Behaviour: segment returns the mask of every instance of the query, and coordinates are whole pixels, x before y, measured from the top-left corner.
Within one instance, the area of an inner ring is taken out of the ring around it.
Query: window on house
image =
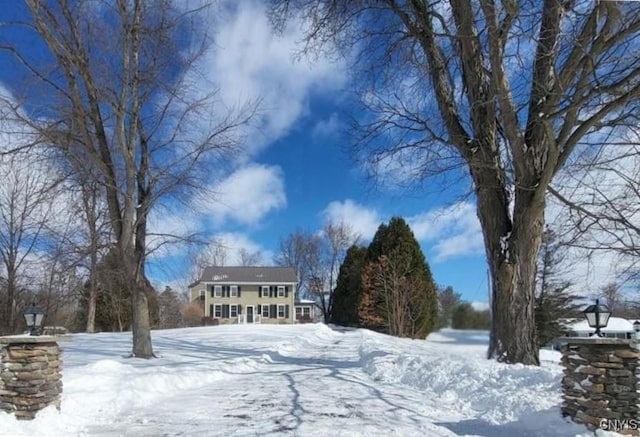
[[[264,318],[268,318],[270,317],[269,310],[269,305],[263,305],[262,308],[262,317]]]
[[[269,287],[267,286],[262,286],[261,289],[261,293],[262,291],[261,297],[269,297]]]
[[[304,307],[303,310],[303,315],[306,316],[310,316],[310,308],[308,307]]]
[[[232,285],[230,288],[230,297],[237,297],[238,291],[238,287],[236,285]]]
[[[203,301],[205,300],[205,296],[206,292],[205,290],[200,290],[200,294],[199,298],[202,302]]]
[[[230,305],[230,317],[233,318],[237,317],[238,315],[238,309],[237,305]]]
[[[300,317],[302,313],[302,308],[300,307],[296,307],[295,309],[296,313],[296,317]]]
[[[222,305],[214,305],[214,313],[213,317],[217,318],[221,318],[222,316]]]
[[[214,286],[214,297],[222,297],[222,286],[218,285]]]
[[[285,297],[285,287],[283,286],[278,286],[278,290],[277,288],[278,293],[278,297]]]
[[[284,318],[285,316],[285,305],[278,305],[277,309],[278,314],[278,318]]]

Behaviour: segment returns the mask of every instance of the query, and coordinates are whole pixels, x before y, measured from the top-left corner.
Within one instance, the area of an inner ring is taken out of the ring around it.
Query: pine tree
[[[569,281],[563,280],[560,276],[558,268],[564,256],[562,244],[558,240],[556,235],[550,229],[546,229],[543,235],[543,240],[539,256],[535,313],[537,343],[540,348],[562,334],[566,329],[566,320],[577,316],[579,309],[576,303],[577,297],[571,293],[570,289],[572,285]]]
[[[490,329],[491,319],[490,312],[487,310],[476,310],[469,302],[461,302],[452,310],[451,325],[453,329],[467,329],[486,330]]]
[[[461,294],[454,291],[451,286],[447,286],[446,288],[439,291],[438,296],[438,301],[439,307],[437,328],[452,327],[452,317],[455,310],[461,303]]]
[[[131,305],[132,293],[123,273],[117,251],[111,249],[96,266],[96,282],[97,288],[95,322],[95,331],[100,332],[119,332],[131,329],[132,317]],[[146,294],[149,305],[150,321],[152,327],[158,326],[158,295],[149,280],[145,278],[143,290]],[[90,282],[86,281],[76,323],[80,326],[86,326],[87,308]]]
[[[183,326],[183,320],[181,312],[183,303],[181,302],[177,293],[169,287],[167,286],[164,291],[160,293],[157,299],[158,303],[158,328],[163,329],[179,328]]]
[[[353,245],[348,250],[339,271],[336,287],[333,299],[333,308],[331,322],[339,325],[348,326],[358,326],[359,322],[358,315],[358,310],[360,303],[362,284],[362,274],[366,263],[367,255],[367,248]]]
[[[367,251],[367,263],[362,276],[362,291],[359,312],[359,320],[364,327],[381,331],[394,335],[416,338],[424,338],[435,326],[437,315],[437,296],[436,287],[429,267],[417,241],[410,228],[402,218],[393,217],[387,225],[381,223]]]

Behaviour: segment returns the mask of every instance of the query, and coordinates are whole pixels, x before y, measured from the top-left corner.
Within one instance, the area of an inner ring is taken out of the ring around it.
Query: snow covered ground
[[[13,416],[0,412],[0,436],[209,436],[299,435],[304,436],[453,436],[457,435],[490,436],[560,436],[593,435],[583,428],[561,418],[559,409],[561,369],[557,363],[546,361],[540,368],[518,365],[508,366],[484,359],[488,340],[487,332],[446,330],[431,334],[426,341],[399,339],[363,330],[337,329],[318,324],[289,326],[240,325],[154,331],[153,340],[158,359],[142,360],[127,358],[130,348],[130,333],[79,334],[63,344],[63,390],[61,412],[52,407],[42,410],[33,421],[16,421]],[[549,360],[557,359],[557,355],[547,353],[543,358]]]

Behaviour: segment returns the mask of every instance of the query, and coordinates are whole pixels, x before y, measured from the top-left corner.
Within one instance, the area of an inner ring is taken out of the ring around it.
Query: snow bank
[[[464,357],[440,351],[428,344],[417,344],[410,346],[411,341],[404,341],[407,345],[401,350],[391,350],[375,338],[367,337],[361,348],[363,370],[379,381],[395,384],[399,383],[419,389],[427,396],[434,396],[443,401],[450,402],[462,409],[476,411],[478,417],[490,423],[495,424],[516,420],[520,417],[538,411],[549,409],[560,403],[560,381],[562,370],[557,367],[528,367],[520,365],[507,365],[494,362],[475,356]],[[388,353],[380,354],[386,349]]]

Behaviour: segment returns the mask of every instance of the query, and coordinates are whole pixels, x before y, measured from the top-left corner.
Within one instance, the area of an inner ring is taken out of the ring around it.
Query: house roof
[[[194,285],[201,282],[215,282],[226,283],[230,282],[247,283],[297,283],[297,278],[295,268],[285,267],[273,267],[269,266],[261,267],[227,267],[211,266],[205,268],[200,279]]]

